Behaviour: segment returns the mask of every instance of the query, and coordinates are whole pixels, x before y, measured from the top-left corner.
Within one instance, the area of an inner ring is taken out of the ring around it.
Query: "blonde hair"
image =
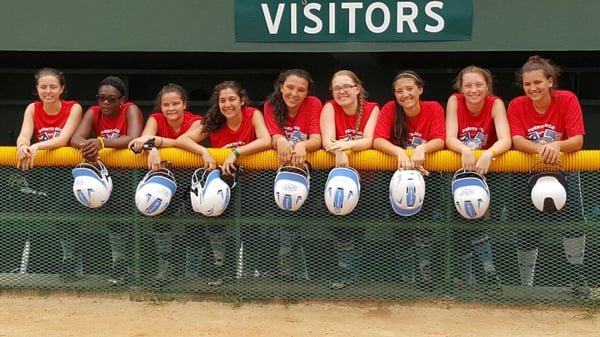
[[[363,112],[363,104],[368,94],[364,88],[362,82],[355,73],[349,70],[340,70],[333,74],[330,83],[334,80],[333,79],[339,76],[346,76],[350,78],[354,83],[359,86],[361,90],[357,97],[357,116],[355,126],[355,132],[358,132],[361,124]],[[334,90],[333,89],[330,84],[330,90]]]

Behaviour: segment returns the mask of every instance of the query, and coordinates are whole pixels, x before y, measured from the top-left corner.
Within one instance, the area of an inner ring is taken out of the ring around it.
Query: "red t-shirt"
[[[69,117],[72,106],[78,102],[74,101],[69,101],[61,100],[61,107],[58,113],[53,115],[50,115],[44,110],[42,101],[34,101],[34,111],[33,116],[36,140],[38,141],[45,141],[59,136]]]
[[[168,123],[162,112],[157,112],[150,115],[149,118],[153,118],[156,120],[158,128],[157,129],[157,136],[166,138],[175,139],[186,132],[196,120],[202,120],[202,116],[196,115],[188,111],[184,111],[184,119],[181,127],[178,132],[173,129]]]
[[[276,135],[284,135],[290,142],[295,143],[307,140],[311,134],[320,134],[320,115],[322,108],[322,103],[316,96],[308,96],[302,103],[296,116],[292,118],[288,116],[283,130],[277,123],[274,114],[273,108],[270,103],[265,102],[264,107],[264,114],[265,122],[271,136]]]
[[[500,98],[496,96],[486,96],[482,110],[477,116],[473,116],[467,107],[465,98],[463,94],[456,93],[451,95],[457,98],[457,109],[458,139],[460,140],[472,150],[476,150],[487,149],[497,141],[497,135],[494,122],[492,115],[492,110],[494,102]]]
[[[91,106],[90,108],[93,112],[93,119],[94,123],[93,128],[96,135],[104,138],[105,139],[115,139],[127,135],[127,125],[126,112],[129,107],[136,104],[131,102],[127,102],[122,104],[118,115],[114,117],[109,117],[105,116],[101,113],[100,106]]]
[[[330,100],[325,104],[331,103],[334,109],[334,115],[336,135],[336,140],[350,140],[363,138],[363,131],[371,115],[374,108],[378,106],[376,102],[363,101],[363,109],[362,116],[358,130],[355,130],[356,126],[356,122],[358,114],[351,115],[347,115],[339,104],[334,100]]]
[[[212,148],[236,148],[252,142],[256,139],[256,133],[252,121],[253,115],[257,108],[246,106],[242,108],[242,121],[237,130],[233,130],[228,126],[226,124],[220,129],[211,133],[209,137]]]
[[[432,139],[440,139],[445,140],[445,131],[444,110],[440,103],[433,101],[419,101],[420,113],[414,118],[407,117],[408,132],[407,149],[413,149],[417,146],[423,144]],[[395,112],[395,101],[389,101],[384,106],[381,111],[375,131],[375,138],[382,138],[391,141]]]
[[[521,96],[514,99],[509,103],[507,113],[512,136],[521,136],[533,142],[545,144],[558,140],[563,140],[578,135],[584,135],[583,114],[578,99],[572,92],[564,90],[556,90],[552,92],[552,99],[550,105],[544,114],[539,114],[535,109],[531,100],[526,96]]]

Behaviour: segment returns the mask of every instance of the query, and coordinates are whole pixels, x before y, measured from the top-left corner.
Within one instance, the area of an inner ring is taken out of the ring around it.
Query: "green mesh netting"
[[[99,209],[86,209],[73,196],[71,167],[37,167],[24,173],[10,166],[0,166],[0,175],[3,201],[0,205],[0,288],[109,290],[114,289],[149,290],[158,292],[214,294],[227,293],[249,298],[393,300],[448,299],[502,303],[574,303],[599,297],[598,284],[600,277],[598,250],[600,206],[599,172],[568,172],[568,197],[565,207],[555,214],[545,214],[534,208],[529,196],[529,173],[489,173],[486,178],[491,191],[490,213],[482,219],[466,220],[454,208],[451,192],[452,173],[433,172],[425,178],[427,189],[423,209],[412,217],[398,216],[391,208],[388,193],[391,171],[361,171],[362,188],[358,207],[348,216],[336,216],[329,213],[322,197],[328,171],[320,169],[312,171],[308,201],[296,213],[278,209],[273,197],[274,170],[245,170],[234,189],[228,208],[222,216],[211,218],[193,212],[188,191],[193,169],[173,169],[179,187],[167,210],[156,217],[143,216],[136,208],[134,198],[136,186],[145,173],[142,169],[110,169],[114,185],[110,200]]]

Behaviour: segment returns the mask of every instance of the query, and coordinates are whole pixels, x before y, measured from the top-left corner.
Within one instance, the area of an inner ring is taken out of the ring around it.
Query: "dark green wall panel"
[[[429,51],[531,51],[539,50],[556,51],[580,50],[600,50],[600,40],[595,35],[600,2],[589,0],[504,0],[473,0],[473,36],[471,41],[441,42],[267,43],[236,43],[234,33],[234,0],[112,0],[101,1],[77,0],[43,1],[35,0],[3,1],[0,12],[0,50],[9,51],[160,51],[227,52],[330,52]]]

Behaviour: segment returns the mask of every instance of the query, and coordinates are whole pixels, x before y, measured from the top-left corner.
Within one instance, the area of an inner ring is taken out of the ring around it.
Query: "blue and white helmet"
[[[74,178],[73,187],[73,192],[77,200],[83,205],[90,208],[97,208],[105,204],[108,200],[111,194],[113,186],[112,180],[106,167],[102,162],[98,160],[96,165],[84,161],[76,166],[72,171],[72,174]]]
[[[277,205],[284,210],[296,211],[301,207],[306,200],[308,196],[310,188],[310,174],[308,166],[303,167],[291,166],[286,166],[282,165],[278,170],[274,183],[274,198]]]
[[[206,216],[218,216],[222,214],[228,206],[230,199],[230,187],[221,177],[221,171],[218,169],[210,171],[204,168],[199,168],[193,173],[191,181],[190,198],[193,210]]]
[[[138,210],[145,215],[154,216],[163,212],[168,206],[172,197],[175,194],[177,187],[174,175],[168,168],[162,168],[158,171],[149,171],[139,183],[136,190],[135,201]]]
[[[346,215],[352,212],[358,203],[360,195],[360,178],[358,173],[354,168],[336,167],[331,170],[328,176],[325,187],[324,195],[325,203],[329,211],[335,215]]]
[[[455,173],[452,180],[452,192],[455,206],[458,212],[466,219],[476,219],[485,215],[489,206],[490,200],[490,192],[484,176],[472,171],[467,171],[463,169],[459,169]]]
[[[392,208],[398,214],[402,216],[410,216],[418,213],[421,209],[424,201],[425,191],[425,182],[421,173],[416,170],[397,170],[391,178],[389,188],[389,196]]]

